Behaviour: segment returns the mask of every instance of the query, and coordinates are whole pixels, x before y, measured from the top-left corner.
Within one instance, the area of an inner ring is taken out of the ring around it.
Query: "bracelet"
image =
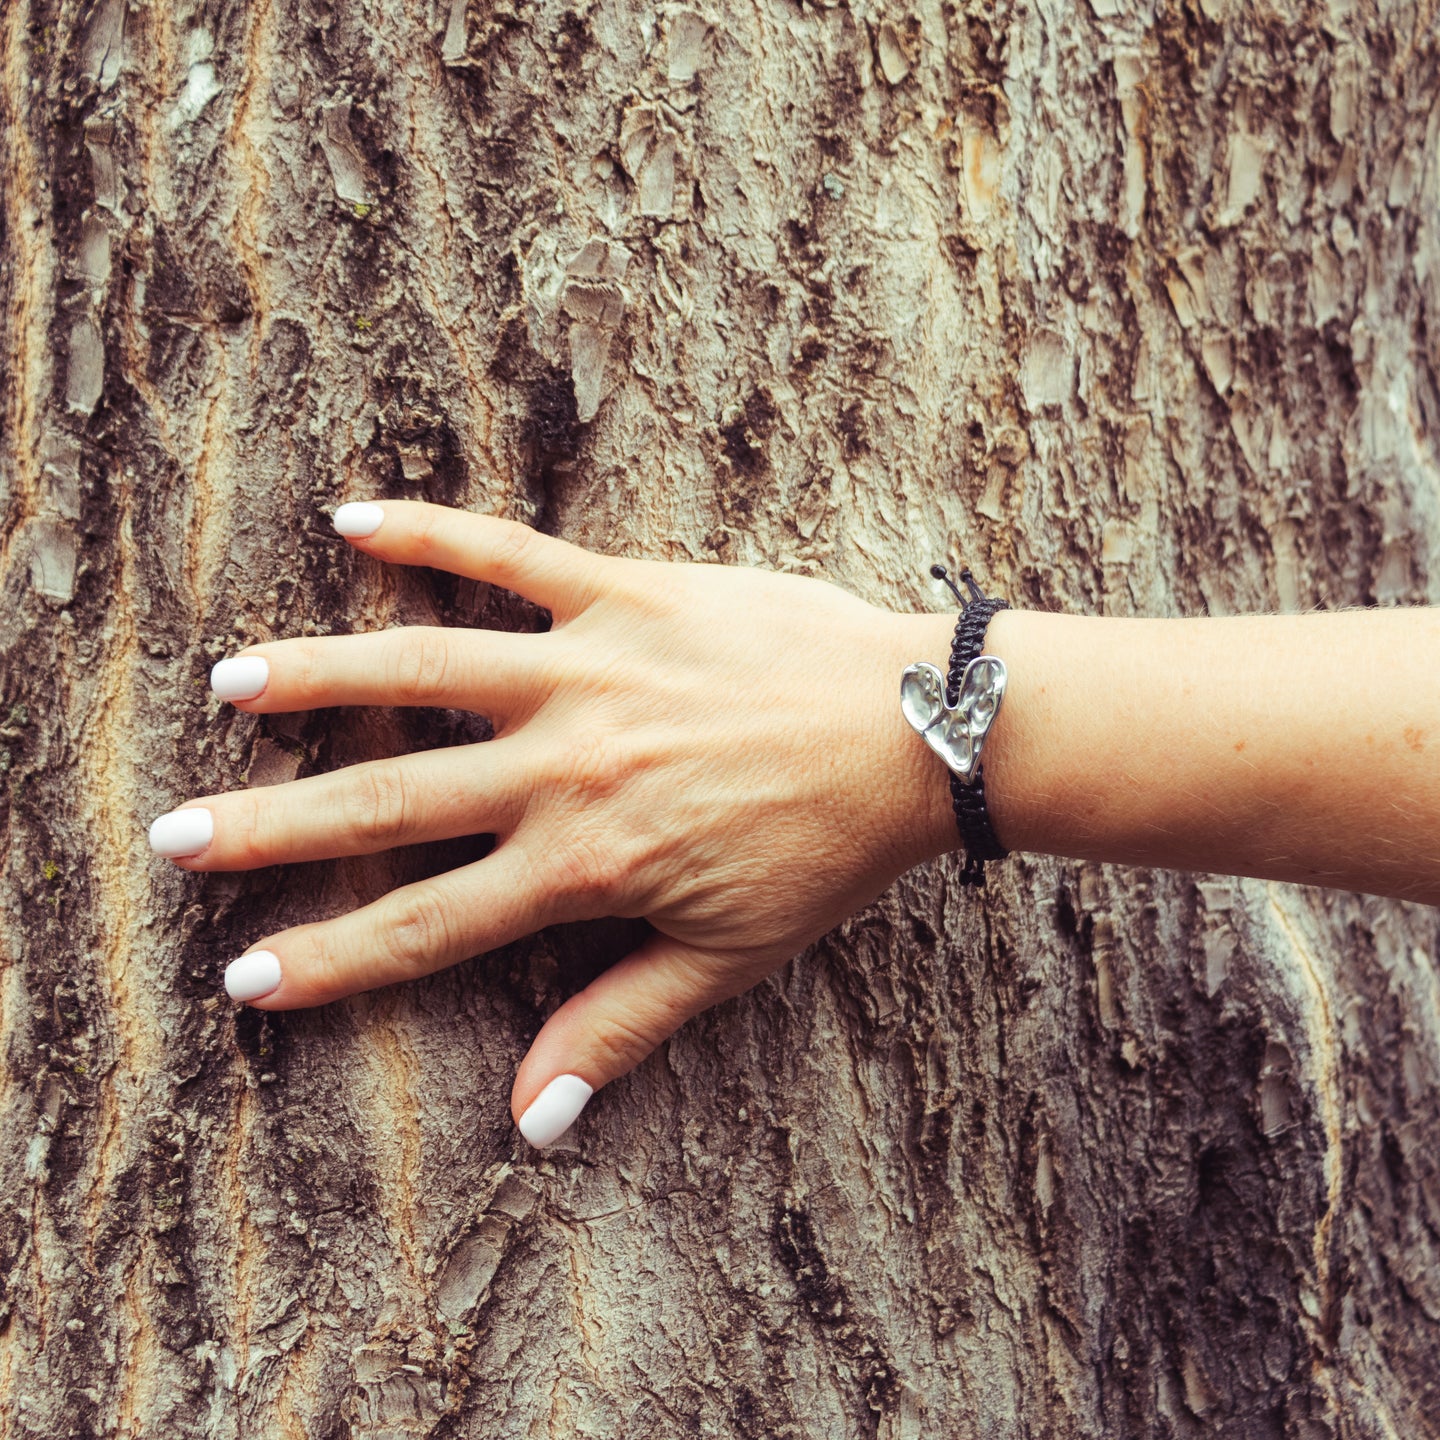
[[[944,566],[932,565],[930,575],[945,582],[959,601],[961,609],[952,644],[948,678],[928,662],[916,662],[902,673],[901,707],[906,719],[947,765],[956,823],[966,850],[966,861],[959,877],[961,885],[984,885],[984,861],[1007,856],[992,828],[985,799],[981,755],[983,744],[1003,699],[1007,675],[1003,660],[981,653],[989,621],[996,612],[1010,607],[1002,598],[984,596],[967,568],[959,574],[969,593],[968,599],[950,578]]]

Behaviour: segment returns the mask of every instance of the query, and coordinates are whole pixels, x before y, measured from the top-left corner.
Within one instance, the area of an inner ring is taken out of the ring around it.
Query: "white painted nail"
[[[244,955],[228,964],[224,978],[225,987],[232,1000],[248,1001],[264,997],[274,991],[279,986],[281,979],[280,960],[272,952],[261,950]]]
[[[379,505],[366,502],[352,502],[340,505],[333,518],[334,527],[340,535],[350,538],[365,538],[375,534],[386,515]]]
[[[198,855],[212,842],[214,831],[213,814],[208,808],[192,807],[162,814],[153,821],[149,829],[149,844],[154,854],[168,858],[180,858]]]
[[[533,1146],[544,1147],[556,1140],[570,1128],[593,1093],[593,1087],[576,1075],[562,1075],[551,1081],[520,1117],[519,1128],[525,1139]]]
[[[269,675],[268,663],[264,658],[251,656],[220,660],[211,670],[210,683],[213,693],[222,700],[232,702],[251,700],[258,697],[268,685]]]

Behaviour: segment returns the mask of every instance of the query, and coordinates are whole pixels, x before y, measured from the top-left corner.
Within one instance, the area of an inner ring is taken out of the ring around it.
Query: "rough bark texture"
[[[427,620],[537,627],[545,618],[512,598],[435,575],[386,573],[333,539],[325,515],[341,499],[412,495],[509,514],[608,552],[795,567],[897,607],[943,608],[924,567],[960,553],[1016,603],[1118,613],[1187,614],[1440,600],[1440,54],[1436,0],[1041,0],[714,4],[11,0],[0,18],[0,282],[4,864],[0,892],[0,1436],[725,1437],[1425,1436],[1440,1433],[1440,1012],[1434,912],[1301,888],[1015,858],[981,899],[952,885],[953,863],[924,868],[752,994],[702,1018],[596,1101],[570,1140],[542,1159],[517,1139],[506,1106],[513,1070],[545,1012],[634,941],[628,925],[558,931],[427,980],[304,1014],[238,1013],[218,992],[221,965],[260,933],[352,906],[475,845],[240,876],[189,876],[148,857],[142,826],[181,798],[472,735],[481,721],[448,714],[333,713],[255,721],[209,698],[206,667],[242,641]]]

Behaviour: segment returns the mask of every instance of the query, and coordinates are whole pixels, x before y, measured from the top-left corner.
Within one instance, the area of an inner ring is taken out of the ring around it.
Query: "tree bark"
[[[1298,887],[1013,857],[978,896],[953,885],[958,860],[922,868],[755,991],[691,1023],[542,1156],[523,1145],[507,1111],[512,1073],[546,1012],[634,943],[628,923],[559,929],[436,976],[313,1011],[261,1016],[224,999],[219,972],[252,939],[474,856],[484,840],[250,875],[185,874],[149,856],[143,826],[183,798],[487,733],[474,716],[353,712],[250,718],[209,698],[207,666],[246,641],[427,621],[541,628],[547,618],[513,597],[435,574],[387,572],[332,537],[326,515],[341,500],[413,496],[510,515],[609,553],[796,568],[897,608],[947,608],[927,565],[960,556],[1014,604],[1121,614],[1192,614],[1435,601],[1440,594],[1440,50],[1436,0],[1212,0],[641,4],[12,0],[0,18],[0,416],[0,752],[6,823],[0,919],[0,1436],[390,1437],[1378,1437],[1440,1435],[1440,984],[1432,910]]]

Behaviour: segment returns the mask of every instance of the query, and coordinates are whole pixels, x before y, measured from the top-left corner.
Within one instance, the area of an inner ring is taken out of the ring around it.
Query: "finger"
[[[429,706],[472,710],[498,720],[534,709],[553,685],[542,637],[489,630],[415,626],[349,635],[290,639],[253,646],[213,666],[210,685],[217,696],[253,713],[275,713],[345,705]]]
[[[331,920],[299,926],[268,937],[227,967],[224,984],[231,997],[268,1011],[320,1005],[357,992],[420,977],[520,938],[550,923],[540,890],[531,879],[531,867],[520,846],[505,843],[483,861],[395,890],[376,902]]]
[[[387,501],[342,505],[335,515],[336,530],[366,552],[391,563],[429,566],[509,589],[564,617],[585,609],[602,587],[606,569],[617,563],[514,521],[420,502]]]
[[[546,1022],[519,1068],[512,1094],[512,1112],[523,1135],[533,1145],[545,1147],[567,1131],[595,1090],[633,1069],[690,1017],[749,986],[733,957],[688,946],[663,934],[658,934],[562,1005]]]
[[[531,772],[517,739],[445,748],[354,765],[334,772],[277,785],[233,791],[195,801],[158,818],[150,828],[151,849],[192,871],[244,870],[275,864],[375,853],[398,846],[479,834],[510,833],[522,817]]]

